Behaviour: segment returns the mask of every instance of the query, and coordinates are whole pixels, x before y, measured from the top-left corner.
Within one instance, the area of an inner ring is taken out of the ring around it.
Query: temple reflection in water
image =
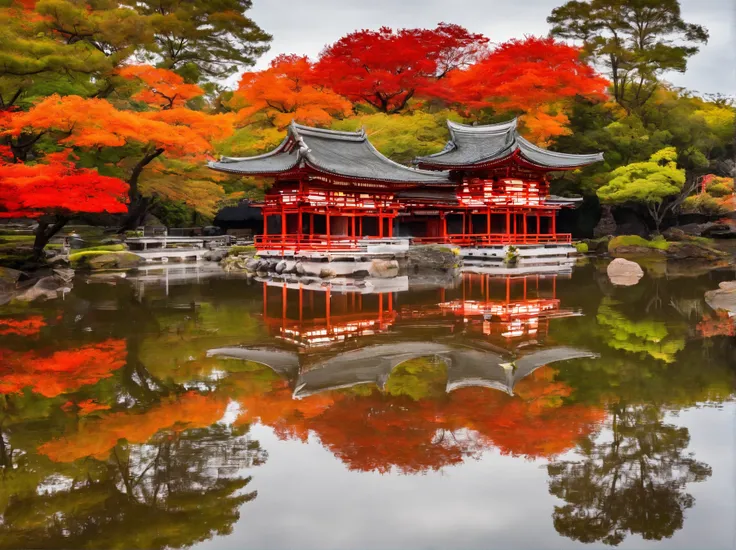
[[[711,514],[726,471],[713,449],[702,446],[703,425],[683,423],[671,413],[717,420],[733,394],[734,349],[726,331],[708,328],[721,318],[707,311],[702,296],[714,283],[705,277],[683,283],[644,279],[642,288],[618,290],[606,287],[591,266],[570,273],[505,277],[466,273],[460,279],[363,281],[353,285],[252,280],[173,266],[164,278],[143,270],[128,277],[91,276],[60,302],[30,306],[0,319],[3,404],[2,457],[0,548],[186,547],[213,537],[229,547],[234,526],[257,537],[247,545],[266,548],[272,541],[270,500],[293,506],[287,514],[305,524],[339,516],[345,493],[358,495],[367,513],[395,515],[410,483],[419,499],[448,517],[471,502],[485,526],[486,512],[499,504],[527,519],[549,540],[553,530],[573,541],[617,544],[630,535],[657,541],[698,526],[692,514]],[[313,509],[295,496],[316,494],[301,482],[312,481],[331,509]],[[412,547],[416,530],[391,531],[405,548]],[[521,498],[514,503],[505,497],[509,490],[486,491],[508,480]],[[516,530],[506,524],[479,532],[488,538]],[[645,312],[635,291],[660,297]],[[703,482],[696,499],[690,485]],[[340,518],[352,534],[351,517]],[[379,492],[365,491],[366,480]]]
[[[420,293],[336,292],[328,285],[317,289],[272,282],[263,282],[263,322],[273,340],[270,346],[229,347],[209,350],[208,356],[234,358],[263,364],[292,382],[295,398],[372,383],[382,390],[394,369],[402,363],[423,357],[443,363],[447,371],[445,391],[474,386],[498,389],[512,396],[516,383],[540,367],[560,361],[596,356],[589,351],[563,346],[546,346],[544,342],[550,318],[578,315],[578,311],[562,309],[556,295],[557,275],[510,277],[496,277],[485,274],[465,273],[457,287],[429,289]]]

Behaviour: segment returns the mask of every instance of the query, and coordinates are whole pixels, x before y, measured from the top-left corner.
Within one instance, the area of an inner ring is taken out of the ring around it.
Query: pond
[[[505,277],[469,273],[441,283],[408,279],[404,290],[378,293],[366,286],[353,292],[260,282],[197,268],[171,268],[165,274],[78,277],[62,300],[0,307],[0,432],[0,548],[182,548],[213,549],[462,548],[566,548],[617,545],[623,548],[732,548],[735,534],[736,326],[733,319],[706,306],[703,293],[734,277],[733,269],[671,279],[646,277],[634,287],[612,287],[603,268],[590,264],[568,273]]]

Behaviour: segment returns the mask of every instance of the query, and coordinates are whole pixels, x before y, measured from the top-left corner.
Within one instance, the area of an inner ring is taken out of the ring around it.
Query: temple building
[[[397,237],[408,237],[418,243],[447,243],[476,248],[488,246],[566,244],[571,243],[571,235],[557,232],[556,215],[560,208],[576,206],[577,200],[550,196],[548,175],[552,172],[571,170],[602,160],[602,154],[575,155],[553,152],[538,147],[519,136],[516,119],[506,123],[480,126],[468,126],[448,121],[451,139],[440,153],[414,159],[415,169],[391,161],[372,146],[364,131],[348,132],[319,129],[292,123],[283,142],[271,152],[258,156],[239,158],[225,157],[208,165],[213,169],[228,173],[267,178],[273,181],[261,206],[263,214],[263,234],[256,237],[257,249],[284,254],[311,251],[365,250],[367,243],[385,241]]]
[[[603,160],[602,153],[584,155],[557,153],[537,147],[518,134],[517,119],[505,123],[477,126],[470,126],[447,121],[451,139],[440,153],[414,159],[414,163],[421,168],[446,172],[455,184],[455,204],[443,208],[430,199],[431,193],[424,194],[428,198],[406,201],[406,216],[416,219],[425,218],[426,235],[413,235],[418,240],[446,242],[469,246],[483,246],[501,244],[516,244],[571,243],[571,235],[556,232],[556,213],[562,207],[574,207],[580,199],[572,199],[550,196],[548,173],[572,170]],[[431,207],[437,208],[440,216],[428,217],[424,212]]]
[[[213,169],[230,173],[271,178],[274,183],[266,193],[262,206],[264,219],[263,234],[255,240],[259,248],[303,251],[353,249],[365,238],[393,238],[394,223],[402,207],[398,198],[399,191],[416,187],[437,186],[451,190],[453,186],[446,172],[417,170],[395,163],[377,151],[368,140],[364,131],[346,132],[318,129],[292,123],[284,140],[276,149],[263,155],[244,158],[224,158],[209,165]]]

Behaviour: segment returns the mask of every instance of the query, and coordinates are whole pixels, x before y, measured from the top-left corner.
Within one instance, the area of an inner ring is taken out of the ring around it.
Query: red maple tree
[[[0,147],[0,218],[39,218],[33,252],[38,257],[47,243],[67,222],[76,213],[121,213],[126,211],[128,185],[120,179],[101,175],[95,170],[75,167],[69,151],[51,154],[36,163],[13,162],[9,147]]]
[[[473,62],[485,49],[488,39],[480,34],[471,33],[461,26],[441,23],[434,29],[404,29],[394,30],[384,26],[376,31],[362,30],[347,35],[323,50],[314,70],[318,80],[339,94],[357,103],[366,103],[385,113],[395,113],[404,110],[413,97],[436,97],[439,82],[448,74]]]
[[[465,70],[455,71],[448,77],[447,87],[437,91],[449,102],[454,103],[467,112],[488,108],[501,112],[526,113],[533,139],[537,134],[543,138],[561,134],[567,119],[562,110],[566,102],[577,95],[599,100],[606,99],[605,92],[609,82],[582,59],[580,49],[551,38],[528,37],[522,40],[514,39],[499,45],[489,54]]]

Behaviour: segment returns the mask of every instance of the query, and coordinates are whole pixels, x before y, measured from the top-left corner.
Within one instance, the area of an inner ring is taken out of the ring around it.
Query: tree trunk
[[[144,221],[146,215],[152,202],[151,198],[145,197],[139,195],[137,200],[135,202],[131,201],[128,207],[128,212],[123,219],[118,230],[118,233],[123,233],[129,230],[134,230],[140,226]]]
[[[147,212],[151,202],[150,198],[144,197],[139,193],[138,186],[138,181],[143,169],[156,158],[165,152],[163,148],[158,148],[147,153],[136,165],[133,169],[130,177],[127,182],[129,185],[129,198],[128,213],[124,218],[118,231],[120,233],[137,228],[142,222]]]
[[[38,261],[43,257],[43,250],[50,240],[53,237],[68,223],[69,218],[60,215],[55,217],[53,222],[42,220],[39,221],[35,234],[35,238],[33,248],[33,260]]]

